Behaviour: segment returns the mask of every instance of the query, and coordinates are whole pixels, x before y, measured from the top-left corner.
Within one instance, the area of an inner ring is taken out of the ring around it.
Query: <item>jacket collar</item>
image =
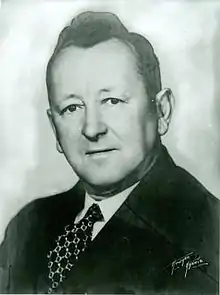
[[[135,188],[121,207],[116,213],[115,216],[125,221],[137,226],[150,228],[159,234],[163,236],[166,240],[172,241],[172,236],[169,236],[169,234],[164,227],[164,224],[160,220],[162,216],[159,216],[164,213],[165,215],[166,208],[163,212],[162,207],[166,199],[165,195],[170,183],[175,176],[175,170],[176,166],[172,159],[169,155],[167,150],[163,145],[161,149],[157,159],[150,171],[145,175],[136,188]]]

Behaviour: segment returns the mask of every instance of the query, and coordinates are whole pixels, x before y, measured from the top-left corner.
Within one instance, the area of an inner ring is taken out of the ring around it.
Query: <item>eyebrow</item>
[[[77,95],[72,93],[67,95],[63,98],[65,99],[74,98],[81,99],[83,98],[79,95]]]
[[[100,90],[99,89],[99,93],[108,93],[112,91],[113,89],[114,91],[114,89],[110,87],[108,88],[104,88]]]
[[[71,93],[67,95],[63,98],[65,99],[74,98],[83,100],[82,96],[74,94],[75,93]],[[109,88],[104,88],[99,90],[99,93],[108,93],[112,91],[113,90],[110,86]]]
[[[104,88],[99,91],[99,93],[108,93],[115,90],[117,91],[117,89],[113,87],[108,87],[110,88]],[[121,94],[119,94],[125,98],[125,99],[129,99],[131,97],[129,96],[131,95],[127,94],[127,90],[126,92],[121,92]]]
[[[78,99],[83,100],[83,97],[79,95],[72,93],[69,94],[64,96],[65,101],[67,99],[74,98]],[[114,90],[115,90],[114,87],[109,87],[107,88],[103,88],[98,91],[99,93],[100,94],[105,93],[109,93]]]

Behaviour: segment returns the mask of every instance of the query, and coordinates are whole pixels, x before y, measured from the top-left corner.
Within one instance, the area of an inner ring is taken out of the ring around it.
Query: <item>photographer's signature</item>
[[[207,262],[201,257],[193,252],[191,252],[182,257],[173,261],[171,265],[171,275],[173,275],[175,271],[177,271],[183,268],[185,269],[184,275],[185,279],[187,275],[190,270],[196,268],[204,266],[206,266],[210,263]]]

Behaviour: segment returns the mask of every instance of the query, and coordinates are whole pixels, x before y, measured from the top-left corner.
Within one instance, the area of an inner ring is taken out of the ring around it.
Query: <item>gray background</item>
[[[169,87],[173,90],[176,100],[175,110],[171,127],[164,140],[176,162],[191,172],[213,193],[220,199],[220,164],[219,160],[220,140],[219,125],[220,121],[219,98],[220,84],[218,80],[220,71],[219,47],[220,41],[220,1],[132,1],[69,1],[38,1],[2,1],[0,16],[0,164],[0,239],[9,220],[24,205],[35,198],[40,197],[66,189],[72,186],[77,179],[61,155],[56,152],[54,138],[46,114],[47,102],[45,84],[45,71],[46,63],[56,42],[57,35],[66,23],[76,14],[88,9],[115,12],[129,29],[142,33],[151,41],[160,60],[163,86]]]

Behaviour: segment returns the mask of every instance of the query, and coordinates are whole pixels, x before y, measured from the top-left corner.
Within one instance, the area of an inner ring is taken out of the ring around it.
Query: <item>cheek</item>
[[[119,115],[118,115],[117,119],[112,122],[114,125],[114,129],[118,131],[118,134],[125,143],[129,146],[137,149],[142,150],[146,149],[146,145],[149,149],[151,145],[153,145],[156,138],[157,130],[157,123],[156,114],[145,106],[141,108],[133,108],[132,111],[127,112],[123,112]]]
[[[145,129],[143,125],[145,125],[142,118],[143,116],[140,117],[140,113],[135,109],[133,108],[131,109],[127,109],[121,110],[121,112],[115,113],[114,116],[106,116],[106,121],[110,130],[117,136],[122,143],[126,144],[128,148],[135,144],[140,144],[141,141],[143,141],[144,133],[145,133]]]
[[[80,124],[75,120],[71,120],[71,118],[69,118],[65,120],[61,119],[57,119],[55,122],[57,137],[61,145],[67,145],[68,148],[68,144],[73,143],[75,144],[79,142],[79,138],[81,133]]]

